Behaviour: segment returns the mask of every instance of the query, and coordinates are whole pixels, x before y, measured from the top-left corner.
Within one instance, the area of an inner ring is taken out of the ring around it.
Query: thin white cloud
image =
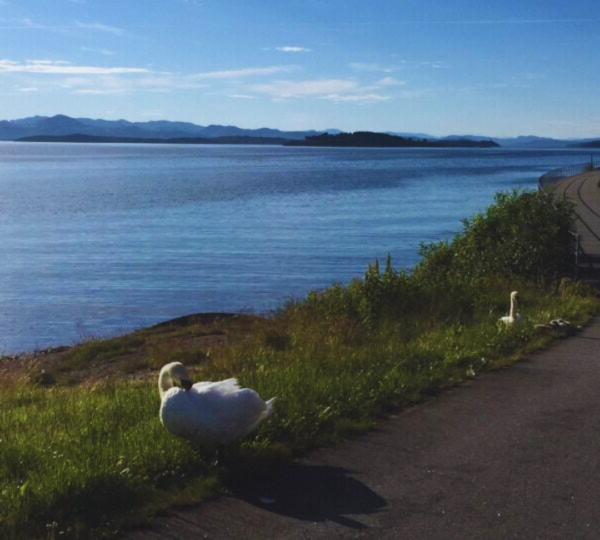
[[[278,80],[262,84],[256,84],[249,87],[251,91],[268,96],[276,100],[298,99],[305,98],[327,100],[333,102],[363,104],[384,102],[393,98],[389,95],[385,95],[391,88],[404,85],[404,81],[400,81],[387,77],[369,85],[362,85],[354,79],[335,79],[297,80]]]
[[[150,72],[147,68],[83,66],[72,65],[64,61],[32,60],[23,63],[6,60],[0,60],[0,73],[25,73],[69,75],[81,74],[90,75],[125,74],[146,73]]]
[[[235,79],[260,76],[265,76],[294,71],[298,66],[270,66],[272,67],[254,68],[245,68],[233,70],[211,71],[213,72],[198,73],[190,76],[190,78],[205,79]]]
[[[45,29],[46,27],[36,23],[29,18],[22,18],[18,19],[12,18],[0,18],[1,29]]]
[[[303,47],[297,46],[280,46],[282,47],[277,47],[275,48],[277,51],[289,53],[302,53],[309,52],[312,50],[311,49]]]
[[[89,47],[81,47],[80,49],[85,52],[90,52],[100,54],[106,56],[111,56],[115,55],[115,52],[108,49]]]
[[[0,29],[7,29],[14,30],[19,29],[65,32],[63,31],[82,30],[108,33],[117,36],[122,36],[126,34],[125,30],[121,28],[99,22],[87,22],[75,21],[69,24],[57,25],[47,25],[41,24],[27,17],[19,18],[8,18],[0,17]]]
[[[311,96],[320,96],[333,94],[346,93],[356,89],[358,85],[357,81],[340,79],[319,79],[317,80],[306,80],[302,81],[284,80],[278,80],[268,83],[254,85],[250,87],[253,91],[276,98],[289,98]]]
[[[499,90],[501,91],[517,89],[523,89],[530,88],[530,83],[528,82],[514,81],[510,80],[508,81],[488,82],[472,84],[472,85],[459,86],[452,88],[447,88],[447,91],[454,91],[467,94],[474,93],[487,93],[491,91]]]
[[[18,75],[20,88],[35,88],[45,92],[68,92],[81,95],[111,95],[141,92],[154,92],[163,93],[199,90],[239,100],[254,100],[260,97],[267,97],[274,100],[303,99],[319,99],[333,102],[363,104],[383,102],[400,96],[399,88],[407,83],[390,76],[376,77],[367,84],[357,78],[340,78],[298,79],[275,76],[301,70],[298,65],[281,65],[222,70],[191,74],[160,72],[144,67],[102,66],[91,64],[77,65],[61,60],[31,59],[23,61],[5,60],[0,59],[0,75]],[[89,52],[102,52],[95,49]]]
[[[124,92],[124,90],[118,89],[80,89],[72,91],[74,94],[85,95],[111,95],[120,94]]]
[[[33,59],[22,61],[0,59],[0,77],[8,79],[11,75],[18,84],[13,87],[13,92],[17,92],[19,88],[36,88],[41,92],[49,93],[66,91],[73,94],[108,95],[143,92],[164,93],[204,89],[212,82],[206,79],[192,77],[181,73],[157,72],[145,67],[101,66],[91,64],[77,65],[61,60]],[[239,93],[234,89],[221,90],[222,95],[228,93]]]
[[[376,72],[391,73],[395,70],[393,67],[383,66],[379,64],[374,63],[353,62],[349,64],[352,69],[356,71],[369,72]]]
[[[206,88],[206,84],[188,80],[184,78],[169,74],[157,74],[149,73],[132,76],[122,76],[118,74],[110,74],[99,76],[72,76],[60,81],[60,88],[68,89],[74,94],[104,94],[108,95],[138,92],[148,92],[165,93],[178,90],[192,90]]]
[[[385,65],[374,63],[353,62],[349,64],[350,68],[358,72],[370,72],[374,73],[379,72],[389,74],[408,68],[426,68],[439,69],[448,67],[446,63],[437,60],[431,61],[407,60],[400,59],[398,60],[394,60],[394,65]],[[398,55],[393,55],[391,56],[395,57]]]
[[[358,103],[364,104],[371,103],[378,103],[388,101],[391,97],[373,93],[368,93],[366,94],[354,94],[346,95],[332,94],[324,96],[321,96],[318,98],[335,102]]]
[[[414,62],[404,61],[403,63],[406,65],[414,65],[418,67],[427,67],[435,69],[447,68],[448,66],[444,62],[440,61],[420,61]]]
[[[71,63],[67,61],[48,60],[28,59],[26,61],[27,64],[52,65],[68,65]],[[15,62],[5,61],[14,64],[18,64]]]
[[[83,29],[108,33],[115,35],[120,36],[124,34],[124,30],[120,28],[112,26],[97,22],[85,23],[79,21],[75,21],[75,26],[79,28]]]
[[[166,73],[156,72],[146,68],[132,68],[60,65],[55,62],[44,61],[24,64],[0,60],[0,74],[3,70],[18,72],[41,73],[49,72],[67,75],[60,83],[62,88],[68,87],[74,93],[97,94],[109,94],[142,91],[151,92],[162,92],[204,89],[210,87],[224,95],[238,99],[252,99],[257,97],[248,89],[232,87],[231,83],[255,77],[267,77],[273,74],[295,71],[296,66],[275,66],[260,68],[248,68],[200,73],[189,75],[178,73]]]
[[[376,86],[388,87],[397,86],[402,86],[407,85],[405,81],[398,80],[394,78],[390,77],[385,77],[375,82]]]

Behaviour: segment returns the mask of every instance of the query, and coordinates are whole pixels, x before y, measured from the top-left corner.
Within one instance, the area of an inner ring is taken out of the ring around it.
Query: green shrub
[[[548,285],[573,273],[575,258],[574,239],[570,231],[574,229],[575,217],[571,203],[555,197],[552,193],[532,191],[513,190],[496,194],[495,201],[486,211],[463,221],[464,229],[451,243],[442,242],[421,246],[422,261],[415,270],[415,275],[425,281],[435,281],[453,279],[470,282],[475,279],[488,278],[500,279],[504,281],[523,279],[536,283]]]
[[[570,278],[563,278],[559,285],[558,291],[561,296],[566,297],[592,297],[597,295],[597,291],[588,283],[576,281]]]

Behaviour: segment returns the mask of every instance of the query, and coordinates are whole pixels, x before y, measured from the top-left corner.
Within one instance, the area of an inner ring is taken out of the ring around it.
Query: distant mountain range
[[[244,129],[233,126],[226,126],[216,125],[202,126],[191,123],[164,121],[132,122],[125,120],[108,121],[85,118],[73,118],[63,115],[57,115],[51,117],[35,116],[17,120],[0,121],[0,140],[14,140],[26,137],[39,136],[64,136],[76,134],[100,137],[113,137],[143,139],[207,138],[230,137],[255,137],[294,140],[301,140],[308,136],[321,134],[325,132],[313,130],[305,131],[284,131],[269,128],[251,129]],[[325,130],[331,133],[339,133],[338,129]]]
[[[125,120],[107,120],[83,118],[73,118],[63,115],[58,115],[50,117],[37,116],[7,121],[0,121],[0,140],[15,140],[27,137],[62,137],[76,135],[100,137],[139,139],[222,139],[214,142],[225,142],[224,138],[235,137],[238,143],[248,138],[270,139],[269,144],[278,144],[282,140],[301,140],[326,133],[333,135],[343,133],[337,129],[297,131],[285,131],[269,128],[245,129],[234,126],[211,125],[203,126],[187,122],[162,121],[132,122]],[[422,133],[398,132],[388,132],[388,134],[407,138],[446,141],[459,140],[492,141],[506,148],[565,148],[570,146],[586,144],[596,145],[599,138],[593,139],[564,140],[533,136],[522,136],[514,138],[504,138],[476,135],[452,135],[445,137],[436,137]]]

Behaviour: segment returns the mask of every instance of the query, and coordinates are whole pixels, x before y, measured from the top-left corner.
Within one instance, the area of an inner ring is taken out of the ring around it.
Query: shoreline
[[[266,315],[256,314],[251,314],[244,312],[231,312],[227,311],[221,312],[208,311],[206,312],[197,312],[164,320],[160,322],[107,336],[82,338],[80,341],[71,345],[58,345],[6,353],[0,351],[0,362],[7,360],[12,360],[25,357],[29,357],[33,358],[50,354],[61,353],[75,348],[87,342],[99,342],[117,339],[137,333],[160,328],[182,326],[193,324],[201,321],[205,324],[210,324],[216,319],[229,319],[238,316],[250,315],[266,319]]]
[[[199,312],[174,318],[118,335],[105,338],[91,338],[70,346],[65,345],[21,352],[17,354],[4,354],[0,356],[0,369],[5,377],[13,380],[26,377],[44,385],[51,385],[57,382],[53,374],[51,381],[45,374],[52,373],[63,379],[78,382],[96,382],[124,371],[129,379],[144,379],[155,374],[151,359],[157,350],[164,354],[169,354],[169,350],[176,350],[183,354],[188,350],[202,348],[207,356],[214,351],[249,337],[253,332],[269,319],[263,315],[228,312]]]

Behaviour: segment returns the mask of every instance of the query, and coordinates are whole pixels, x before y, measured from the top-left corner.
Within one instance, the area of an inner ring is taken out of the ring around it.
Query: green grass
[[[196,451],[184,442],[169,436],[159,423],[157,413],[159,399],[153,385],[148,382],[136,385],[98,386],[89,391],[80,387],[50,389],[17,387],[3,390],[0,405],[0,537],[40,537],[52,523],[57,523],[58,531],[69,531],[72,536],[85,535],[98,528],[109,531],[114,527],[113,517],[117,515],[132,515],[145,506],[154,504],[158,492],[174,485],[188,474],[204,474],[209,485],[211,476]]]
[[[344,317],[334,316],[327,323],[315,315],[315,303],[291,304],[250,339],[206,361],[196,368],[196,378],[213,380],[234,375],[266,398],[277,396],[277,413],[255,435],[233,446],[229,459],[248,463],[288,456],[334,441],[369,426],[391,409],[406,406],[456,383],[513,360],[529,350],[544,345],[551,338],[535,334],[532,323],[559,316],[583,323],[596,309],[596,301],[589,297],[521,292],[529,323],[516,330],[499,328],[495,294],[470,314],[447,317],[450,308],[437,305],[447,318],[437,321],[429,306],[418,319],[379,322],[372,331]],[[225,470],[216,469],[199,450],[167,433],[158,421],[159,396],[154,382],[101,384],[89,389],[80,386],[44,388],[19,384],[3,388],[0,400],[0,537],[81,537],[107,535],[170,504],[197,501],[214,493]],[[507,294],[496,302],[505,306]]]
[[[122,373],[133,373],[146,369],[159,369],[166,362],[179,361],[191,367],[205,360],[215,342],[244,338],[261,319],[255,316],[239,314],[199,314],[184,317],[163,323],[125,335],[108,339],[90,338],[61,353],[60,363],[52,368],[52,379],[62,384],[75,384],[88,378],[90,371],[99,366],[109,366],[117,363]]]

